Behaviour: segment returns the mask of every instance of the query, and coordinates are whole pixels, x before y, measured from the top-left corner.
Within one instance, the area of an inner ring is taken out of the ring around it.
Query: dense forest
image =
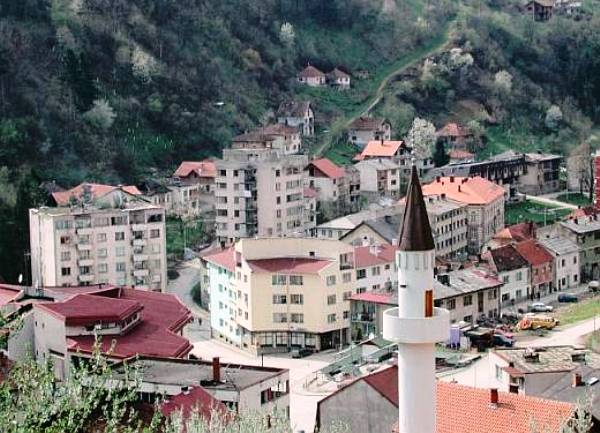
[[[489,150],[523,146],[561,150],[584,138],[600,115],[600,15],[597,0],[585,0],[582,16],[556,16],[548,23],[533,23],[521,13],[519,0],[467,0],[458,3],[445,0],[227,0],[5,0],[0,3],[0,213],[4,222],[0,227],[0,277],[11,282],[26,268],[28,243],[27,209],[46,200],[40,184],[51,180],[68,187],[84,180],[131,184],[151,176],[166,174],[182,159],[217,155],[234,135],[265,122],[283,99],[296,96],[313,98],[319,115],[334,116],[347,102],[350,111],[367,99],[384,70],[427,44],[450,27],[448,45],[461,49],[457,59],[448,50],[420,63],[411,78],[400,78],[387,86],[386,95],[375,111],[392,119],[396,135],[401,137],[417,114],[438,124],[449,118],[474,119],[488,138]],[[301,89],[294,83],[294,75],[309,62],[327,71],[337,66],[350,72],[368,70],[373,80],[359,83],[347,94]],[[546,122],[549,110],[555,106],[561,111],[553,123]]]

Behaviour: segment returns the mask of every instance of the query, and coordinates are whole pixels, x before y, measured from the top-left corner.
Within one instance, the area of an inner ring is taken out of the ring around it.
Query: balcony
[[[436,343],[446,341],[450,335],[450,316],[448,310],[435,307],[433,316],[429,317],[399,317],[399,308],[392,308],[383,312],[383,338],[389,341],[405,344],[415,344]]]
[[[140,238],[138,239],[133,239],[132,242],[133,246],[145,246],[147,242],[146,239]]]
[[[91,250],[92,248],[92,244],[88,242],[89,243],[77,243],[77,249],[80,251]]]
[[[146,254],[134,254],[133,257],[133,261],[136,262],[140,262],[147,261],[148,259],[148,255]]]
[[[91,274],[80,274],[78,277],[79,282],[84,283],[90,283],[94,281],[95,279],[95,275],[90,273]]]
[[[78,262],[78,266],[93,266],[94,264],[94,259],[92,258],[80,258],[82,259],[78,259],[77,264]]]
[[[132,223],[130,226],[130,227],[133,232],[138,231],[145,231],[147,228],[145,224],[139,223]]]
[[[372,323],[375,319],[375,314],[373,313],[353,313],[351,317],[351,321],[353,322],[357,322]]]
[[[133,272],[134,277],[138,277],[141,278],[145,277],[149,275],[149,269],[134,269]]]
[[[87,228],[76,228],[76,234],[79,235],[83,236],[85,235],[89,235],[93,234],[93,229],[89,227],[85,227]]]

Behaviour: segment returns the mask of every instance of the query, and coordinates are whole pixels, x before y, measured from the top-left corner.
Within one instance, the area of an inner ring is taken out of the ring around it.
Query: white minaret
[[[398,343],[399,433],[436,433],[436,388],[435,365],[435,343],[448,340],[450,329],[448,310],[433,307],[433,296],[435,253],[435,247],[416,167],[413,164],[411,181],[408,188],[397,256],[398,278],[398,307],[385,311],[383,319],[383,338]]]

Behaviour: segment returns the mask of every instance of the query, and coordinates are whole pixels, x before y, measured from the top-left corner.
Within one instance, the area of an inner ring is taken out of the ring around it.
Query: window
[[[107,250],[106,248],[102,248],[97,250],[97,254],[98,258],[106,258],[107,256]]]
[[[276,323],[286,323],[287,321],[287,314],[285,313],[273,313],[273,322]]]
[[[343,311],[343,319],[348,319],[349,317],[349,311],[345,310],[347,311]]]
[[[456,301],[455,299],[451,299],[447,301],[446,304],[448,310],[452,310],[456,308]]]
[[[463,319],[464,322],[472,322],[473,318],[473,316],[471,315],[467,315],[469,316],[464,316]]]
[[[285,304],[287,303],[287,299],[286,295],[273,295],[273,304]]]
[[[355,278],[360,279],[366,278],[366,269],[359,269],[356,271],[357,277]]]
[[[349,299],[352,295],[352,291],[345,291],[343,294],[343,300],[345,301],[349,300]]]
[[[378,266],[376,267],[372,267],[371,270],[371,275],[374,276],[379,276],[380,274],[380,267]]]
[[[495,365],[495,376],[497,380],[502,380],[502,367],[499,365]]]
[[[61,268],[61,275],[64,276],[70,276],[71,274],[71,268],[69,267],[65,267]]]
[[[98,233],[96,238],[97,240],[97,242],[105,242],[107,240],[107,236],[106,233]]]
[[[502,302],[506,302],[509,301],[510,297],[511,296],[507,293],[503,294],[502,294],[501,298]]]
[[[70,251],[64,251],[62,252],[61,253],[61,261],[68,261],[72,258],[71,257]]]
[[[326,284],[327,286],[331,286],[336,284],[336,276],[334,275],[329,275],[331,276],[327,276],[326,280]]]
[[[159,238],[160,236],[160,229],[154,229],[150,230],[150,238]]]
[[[126,270],[126,266],[125,262],[117,262],[116,265],[116,272],[125,272]]]
[[[70,229],[74,226],[72,226],[72,221],[68,220],[59,220],[55,221],[55,229],[57,230],[61,230]]]
[[[62,245],[66,245],[70,244],[70,237],[68,236],[61,236],[60,239],[60,244]]]
[[[342,274],[342,281],[343,283],[347,283],[351,282],[352,276],[350,272],[346,272]]]
[[[335,294],[333,295],[328,295],[327,298],[327,303],[328,305],[332,305],[336,304],[336,296]]]
[[[115,232],[115,241],[121,241],[125,239],[125,233],[123,232]]]
[[[291,316],[291,323],[304,323],[304,314],[300,313],[292,313]]]
[[[497,293],[496,289],[494,289],[489,291],[488,292],[488,300],[496,299],[497,297]]]
[[[287,279],[285,275],[279,275],[276,274],[272,275],[272,285],[285,285],[287,281]]]
[[[121,257],[125,255],[125,247],[120,246],[115,248],[115,254],[117,257]]]
[[[466,306],[472,305],[472,295],[467,295],[463,297],[463,305]]]
[[[303,285],[303,277],[298,275],[290,275],[289,280],[290,285]]]
[[[522,281],[523,275],[522,276],[522,271],[518,271],[520,272],[517,272],[516,277],[516,281]]]
[[[290,303],[293,304],[302,305],[303,303],[303,295],[301,294],[292,294],[290,297]]]
[[[106,263],[102,263],[98,265],[98,273],[107,273],[108,271],[108,265]]]
[[[327,317],[327,322],[331,324],[336,322],[336,315],[334,312],[333,314],[329,314]]]
[[[508,275],[505,275],[501,278],[503,278],[503,282],[504,284],[508,284],[510,281],[510,279]]]

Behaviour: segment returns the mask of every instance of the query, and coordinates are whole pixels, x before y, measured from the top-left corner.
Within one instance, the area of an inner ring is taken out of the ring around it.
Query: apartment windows
[[[124,215],[120,216],[111,217],[111,224],[112,226],[123,225],[127,224],[127,216],[122,216]]]
[[[99,242],[106,242],[107,240],[107,234],[105,233],[97,233],[96,237],[96,241]]]
[[[91,258],[91,254],[90,250],[84,250],[79,253],[79,259],[84,260],[89,259]]]
[[[226,177],[227,175],[227,171],[225,170],[219,170],[219,176]]]
[[[106,263],[102,263],[98,265],[98,273],[107,273],[108,271],[108,265]]]
[[[328,295],[327,298],[327,303],[328,305],[332,305],[336,304],[336,296],[335,294],[333,295]]]
[[[343,311],[343,319],[348,319],[349,317],[349,311],[345,310],[347,311]]]
[[[78,238],[78,243],[81,244],[89,244],[90,242],[90,235],[80,235]]]
[[[286,295],[273,295],[273,304],[285,304],[287,303],[287,299]]]
[[[282,214],[281,209],[277,209],[276,212],[276,216],[277,218],[281,218]]]
[[[488,300],[496,299],[497,296],[496,289],[488,291]]]
[[[70,236],[61,236],[60,239],[60,244],[62,245],[66,245],[70,244]]]
[[[117,262],[116,265],[116,272],[125,272],[126,270],[126,266],[125,262]]]
[[[304,323],[304,314],[300,313],[292,313],[291,316],[291,323]]]
[[[287,314],[285,313],[273,313],[273,322],[276,323],[287,323]]]
[[[121,246],[115,248],[115,255],[118,257],[123,257],[125,254],[125,247]]]
[[[277,169],[275,172],[275,176],[278,177],[280,177],[281,173],[281,170]]]
[[[508,284],[510,281],[510,279],[508,275],[505,275],[502,277],[503,281],[504,284]]]
[[[516,281],[522,281],[523,275],[522,276],[522,271],[518,271],[516,275]]]
[[[248,312],[244,312],[244,319],[247,320],[248,320],[249,317]]]
[[[226,189],[227,185],[226,183],[220,182],[218,183],[217,184],[217,188],[220,189]]]
[[[82,275],[87,275],[91,274],[91,267],[89,266],[80,266],[79,269],[79,273]]]
[[[217,216],[222,217],[227,217],[228,215],[228,211],[225,209],[217,209]]]
[[[100,258],[106,258],[107,256],[107,250],[106,248],[102,248],[97,250],[97,257]]]
[[[152,244],[151,247],[151,252],[154,254],[160,253],[161,249],[160,248],[160,244]]]
[[[345,301],[349,300],[349,299],[352,295],[352,291],[345,291],[343,294],[343,300]]]
[[[466,306],[472,305],[472,295],[467,295],[463,297],[463,305]]]
[[[303,276],[299,275],[290,275],[289,279],[290,285],[303,285]]]
[[[366,278],[366,269],[358,269],[356,272],[357,276],[356,278],[358,279],[362,279]]]
[[[56,220],[54,224],[56,230],[61,230],[70,229],[73,227],[72,222],[71,220]]]
[[[292,294],[290,298],[290,302],[291,304],[302,305],[303,303],[303,295],[301,294]]]
[[[91,219],[89,218],[77,218],[75,221],[75,227],[78,228],[90,228],[91,226]]]
[[[94,227],[105,227],[110,225],[110,219],[107,217],[99,217],[94,219],[94,224],[93,222]]]
[[[159,238],[160,236],[160,229],[154,229],[150,230],[150,238]]]
[[[61,261],[68,261],[72,258],[71,257],[70,251],[62,251],[61,254]]]
[[[336,277],[335,275],[331,275],[326,277],[326,284],[327,286],[331,286],[336,284]]]
[[[285,285],[287,281],[287,279],[285,275],[281,275],[276,274],[272,275],[272,285]]]
[[[374,276],[379,276],[380,274],[380,267],[378,266],[371,268],[371,275]]]
[[[455,299],[451,299],[446,302],[446,306],[448,310],[454,310],[456,307],[456,301]]]
[[[125,233],[123,232],[115,232],[115,241],[123,241],[125,238]]]
[[[335,323],[336,321],[336,314],[334,313],[327,315],[327,323]]]
[[[520,289],[515,292],[516,299],[520,299],[522,296],[522,289],[521,291]]]
[[[71,268],[69,267],[62,267],[61,270],[61,275],[64,276],[70,276],[71,274]]]

